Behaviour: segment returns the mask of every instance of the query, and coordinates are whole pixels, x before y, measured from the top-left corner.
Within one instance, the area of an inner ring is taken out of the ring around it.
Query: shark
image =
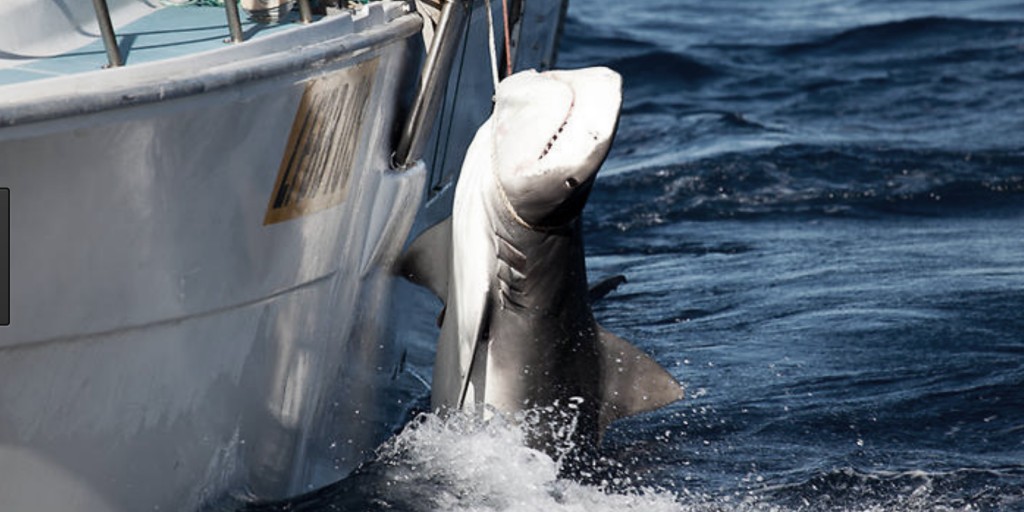
[[[595,293],[588,287],[581,217],[598,171],[605,160],[617,128],[622,98],[622,77],[606,67],[573,70],[523,71],[506,77],[497,87],[492,114],[477,132],[468,149],[455,190],[451,216],[423,232],[410,244],[399,263],[399,272],[413,282],[431,289],[443,302],[430,401],[435,410],[477,410],[515,413],[531,410],[551,411],[570,406],[575,412],[572,442],[595,446],[608,425],[616,419],[660,408],[683,398],[683,389],[671,374],[641,350],[597,324],[590,306]],[[622,281],[614,279],[598,286],[601,295]],[[547,448],[553,441],[540,436],[531,443]]]

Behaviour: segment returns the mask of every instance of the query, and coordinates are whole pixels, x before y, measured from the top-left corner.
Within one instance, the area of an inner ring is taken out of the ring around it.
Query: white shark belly
[[[481,398],[471,382],[467,381],[486,312],[491,278],[495,267],[496,256],[491,234],[490,222],[492,205],[485,191],[493,189],[495,180],[491,164],[491,148],[488,137],[477,141],[469,148],[455,193],[452,217],[452,269],[449,307],[455,318],[445,319],[453,322],[452,328],[447,329],[448,340],[442,340],[437,357],[445,357],[449,364],[458,365],[458,389],[449,389],[444,392],[446,406],[457,408],[461,406],[470,407]],[[489,130],[490,121],[480,129]],[[464,387],[465,395],[459,402]],[[456,354],[442,353],[451,350]]]

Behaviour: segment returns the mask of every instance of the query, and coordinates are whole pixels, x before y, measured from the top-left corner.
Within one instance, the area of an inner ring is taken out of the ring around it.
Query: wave
[[[994,36],[993,32],[1002,33],[1011,33],[1022,27],[1020,22],[978,20],[965,18],[921,17],[852,28],[824,38],[812,41],[786,45],[778,48],[781,53],[800,53],[825,51],[829,53],[848,53],[883,47],[914,47],[927,44],[935,44],[941,41],[964,41],[972,38],[986,39]]]
[[[934,216],[990,211],[1001,206],[1018,206],[1024,191],[1024,176],[1017,171],[1024,167],[1024,154],[1020,151],[991,151],[972,153],[927,149],[881,149],[852,146],[837,147],[806,145],[796,145],[722,155],[672,166],[638,169],[609,176],[595,190],[591,203],[595,204],[592,222],[624,228],[683,220],[703,220],[788,215],[873,217],[898,214]]]
[[[636,39],[624,34],[605,28],[593,26],[575,17],[571,16],[566,19],[564,32],[560,43],[559,66],[564,67],[577,67],[594,65],[598,62],[625,57],[658,49],[657,45]]]
[[[1024,506],[1024,495],[1005,492],[1024,477],[1024,472],[1019,468],[965,468],[942,472],[932,472],[920,470],[892,471],[867,471],[846,467],[819,473],[802,482],[767,488],[764,496],[773,502],[801,509],[817,503],[813,509],[836,510],[908,511],[1007,510]]]
[[[1020,38],[1020,30],[1024,23],[1017,21],[991,20],[934,16],[926,16],[852,27],[804,41],[784,43],[742,43],[738,44],[724,43],[701,45],[697,48],[733,51],[750,51],[767,50],[775,54],[789,56],[824,53],[830,55],[852,54],[882,48],[919,48],[930,45],[935,45],[940,48],[947,46],[962,46],[964,41],[995,40],[1001,41],[1016,40]]]
[[[602,63],[623,75],[626,87],[654,82],[661,88],[674,86],[694,86],[706,80],[717,77],[722,74],[718,69],[695,58],[682,54],[661,50],[653,50],[607,61]]]
[[[566,28],[561,44],[560,65],[567,67],[602,65],[612,68],[623,75],[627,87],[644,85],[650,83],[665,85],[693,84],[722,75],[722,70],[695,57],[669,50],[657,44],[637,39],[625,34],[595,28],[571,16],[567,21]]]

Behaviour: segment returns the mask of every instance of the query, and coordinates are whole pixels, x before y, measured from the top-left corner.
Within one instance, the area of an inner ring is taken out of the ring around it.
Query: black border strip
[[[10,241],[11,229],[11,197],[10,188],[0,187],[0,326],[10,326],[11,298],[11,245]]]

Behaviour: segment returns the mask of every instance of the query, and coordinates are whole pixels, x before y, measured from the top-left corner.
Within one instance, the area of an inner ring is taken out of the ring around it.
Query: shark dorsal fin
[[[410,245],[399,261],[398,268],[399,273],[414,283],[428,288],[443,301],[448,301],[448,290],[451,256],[451,216],[422,232]]]
[[[599,432],[603,433],[608,424],[620,418],[656,409],[683,398],[683,390],[680,384],[660,365],[638,348],[598,325],[600,358],[602,370],[601,394],[602,400],[599,421]]]
[[[621,285],[628,281],[624,275],[619,274],[603,279],[589,288],[588,295],[588,301],[591,305],[602,299]]]

